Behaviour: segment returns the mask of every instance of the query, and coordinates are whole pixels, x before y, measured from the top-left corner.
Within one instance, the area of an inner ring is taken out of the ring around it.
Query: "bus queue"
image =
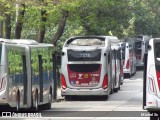
[[[130,77],[136,74],[136,66],[142,66],[146,64],[145,55],[147,51],[147,47],[149,43],[152,52],[157,55],[154,51],[152,46],[154,40],[151,40],[152,44],[150,43],[148,37],[145,41],[146,36],[136,36],[129,38],[127,38],[123,41],[119,40],[116,36],[78,36],[67,39],[62,48],[61,55],[61,69],[60,74],[61,90],[61,94],[67,100],[72,97],[77,96],[101,96],[106,99],[115,92],[118,92],[123,84],[124,75]],[[6,104],[18,111],[23,108],[24,109],[30,109],[38,112],[40,106],[42,106],[46,109],[50,109],[51,105],[54,100],[53,95],[54,95],[55,79],[53,72],[55,68],[53,63],[54,59],[54,46],[51,44],[39,43],[34,40],[30,40],[22,39],[20,40],[16,39],[10,40],[1,38],[0,43],[0,105],[4,105]],[[146,108],[148,109],[152,108],[151,101],[155,106],[154,101],[156,100],[148,96],[158,95],[156,86],[159,86],[159,82],[153,81],[157,78],[152,78],[159,75],[157,67],[156,75],[150,75],[153,77],[149,78],[145,73],[147,79],[144,84],[147,90],[144,95]],[[147,63],[147,71],[156,68],[149,63]],[[158,65],[159,58],[155,58],[155,62]],[[155,40],[157,44],[158,40]]]
[[[72,37],[67,40],[64,44],[62,49],[61,66],[61,95],[67,99],[71,97],[78,96],[103,96],[107,99],[111,93],[118,92],[118,91],[123,83],[124,75],[127,75],[129,78],[135,74],[136,74],[136,64],[136,59],[139,53],[136,50],[137,39],[135,37],[127,38],[122,42],[117,37],[113,36],[78,36],[76,37]],[[145,42],[147,46],[147,41],[142,43],[141,51],[145,51],[146,47],[142,46]],[[141,52],[141,56],[144,56],[144,52]]]

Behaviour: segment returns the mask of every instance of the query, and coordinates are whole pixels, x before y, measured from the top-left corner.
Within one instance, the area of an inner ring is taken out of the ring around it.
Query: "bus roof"
[[[29,39],[8,39],[0,38],[0,42],[9,43],[7,44],[21,45],[26,45],[32,47],[53,47],[54,45],[53,44],[43,43],[38,43],[37,41]]]
[[[113,36],[72,36],[74,37],[70,37],[70,38],[66,40],[65,46],[67,46],[75,40],[80,39],[97,39],[101,41],[104,41],[108,39],[109,40],[113,42],[119,43],[117,42],[119,41],[117,37]]]
[[[37,44],[39,43],[34,40],[26,39],[8,39],[0,38],[0,42],[3,42],[13,44],[20,44],[33,45]]]

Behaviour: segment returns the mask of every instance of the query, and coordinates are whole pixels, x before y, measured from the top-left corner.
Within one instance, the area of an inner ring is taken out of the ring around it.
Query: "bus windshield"
[[[155,63],[156,71],[157,69],[160,73],[160,51],[159,53],[160,47],[160,42],[156,42],[156,40],[154,46],[155,59]]]
[[[137,48],[141,48],[142,41],[139,41],[135,42],[135,47]]]
[[[124,43],[121,45],[122,49],[122,58],[124,61],[125,57],[125,53],[126,43]]]
[[[79,46],[87,46],[100,45],[104,45],[104,41],[97,39],[76,39],[70,43],[70,45]]]
[[[141,60],[141,55],[142,57],[141,53],[142,55],[142,41],[136,41],[135,44],[135,49],[136,59],[137,61]]]

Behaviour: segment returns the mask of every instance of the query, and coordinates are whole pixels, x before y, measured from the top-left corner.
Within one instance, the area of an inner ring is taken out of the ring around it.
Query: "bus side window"
[[[27,87],[28,83],[27,85],[27,78],[28,80],[27,75],[27,68],[26,64],[27,66],[26,60],[26,56],[24,55],[22,55],[22,59],[23,71],[23,81],[24,89],[24,93],[28,93],[27,92],[28,85]],[[24,94],[24,104],[28,103],[27,102],[27,94]]]

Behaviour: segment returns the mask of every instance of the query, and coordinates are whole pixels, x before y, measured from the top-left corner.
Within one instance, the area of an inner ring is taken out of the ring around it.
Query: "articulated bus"
[[[125,55],[124,63],[123,68],[124,74],[127,74],[129,78],[130,77],[132,76],[130,75],[134,75],[136,72],[136,62],[135,51],[135,47],[134,38],[126,38],[125,41],[124,45],[125,43],[125,49],[122,49],[125,51],[123,51]]]
[[[61,72],[61,95],[66,97],[67,98],[70,96],[84,96],[88,95],[95,96],[105,96],[105,98],[108,98],[112,88],[112,81],[111,77],[112,72],[111,67],[111,47],[110,40],[114,39],[117,37],[109,36],[80,36],[78,37],[72,37],[67,40],[64,44],[62,51]]]
[[[160,119],[160,112],[159,114],[160,108],[160,38],[154,38],[150,39],[148,47],[148,52],[144,57],[144,72],[143,89],[143,109],[147,110],[148,111],[154,115],[154,113],[156,113],[158,114],[158,117],[150,117],[152,118],[150,119],[158,120],[158,118],[159,117]]]
[[[144,65],[144,61],[143,63],[144,59],[144,54],[147,50],[147,48],[149,41],[150,37],[145,35],[146,36],[140,35],[138,36],[134,36],[135,38],[135,47],[136,61],[136,66],[139,67],[143,67]]]
[[[45,109],[50,109],[52,100],[53,90],[53,62],[52,58],[53,50],[53,46],[52,44],[48,44],[38,43],[36,41],[32,40],[14,40],[0,39],[0,93],[0,105],[9,105],[10,107],[14,107],[18,111],[22,108],[28,109],[33,108],[37,111],[39,105],[44,105]]]

